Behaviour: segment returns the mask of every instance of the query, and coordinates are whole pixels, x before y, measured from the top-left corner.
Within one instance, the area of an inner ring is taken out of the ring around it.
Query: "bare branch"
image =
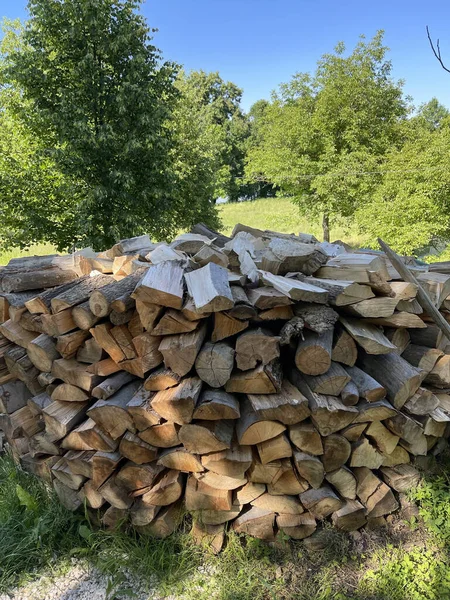
[[[447,68],[444,63],[441,54],[439,38],[436,42],[436,47],[434,44],[431,38],[431,37],[428,25],[426,28],[429,42],[432,50],[436,58],[440,64],[443,69],[449,73],[450,73],[450,68]]]

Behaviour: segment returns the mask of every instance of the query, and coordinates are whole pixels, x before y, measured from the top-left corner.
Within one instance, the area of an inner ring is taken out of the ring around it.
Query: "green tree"
[[[371,200],[358,209],[356,216],[361,228],[370,236],[369,244],[378,248],[377,237],[380,237],[400,253],[411,254],[441,239],[450,239],[450,117],[446,117],[436,131],[426,127],[416,128],[401,148],[392,148],[387,154],[383,169],[385,171],[382,183],[377,188]]]
[[[420,105],[417,114],[414,118],[416,120],[432,131],[440,127],[444,119],[450,115],[449,110],[437,100],[434,96],[429,102]]]
[[[75,199],[80,196],[81,189],[62,175],[47,150],[49,139],[45,141],[37,137],[29,127],[18,116],[18,111],[31,111],[31,106],[23,97],[18,89],[9,85],[5,73],[8,55],[23,49],[21,21],[11,21],[5,20],[2,25],[3,35],[0,45],[0,156],[0,238],[2,247],[15,246],[25,246],[33,242],[45,240],[57,244],[64,238],[66,247],[77,237],[74,227],[73,212],[67,198]]]
[[[197,108],[202,114],[205,121],[223,128],[220,136],[224,141],[221,154],[222,166],[221,174],[216,191],[216,196],[226,196],[231,201],[235,201],[245,194],[244,174],[246,150],[246,141],[250,133],[249,122],[240,105],[243,91],[233,83],[222,79],[218,72],[207,73],[201,70],[191,72],[184,76],[183,89],[196,99]]]
[[[282,192],[291,196],[303,212],[316,217],[322,214],[324,239],[329,240],[330,218],[352,217],[358,205],[369,197],[382,178],[375,174],[387,150],[400,141],[402,128],[398,126],[408,113],[408,105],[402,94],[402,83],[391,78],[392,65],[386,58],[387,49],[383,44],[383,31],[367,43],[362,36],[352,53],[345,57],[345,44],[338,44],[333,54],[326,54],[318,62],[316,71],[312,74],[298,74],[287,84],[281,85],[278,93],[274,93],[270,106],[266,108],[261,129],[262,141],[248,152],[247,176],[255,180],[261,179],[268,180],[279,186]]]
[[[174,64],[161,61],[160,53],[150,42],[151,32],[138,12],[141,0],[30,0],[28,6],[30,17],[23,34],[24,46],[8,55],[8,84],[22,91],[26,105],[19,115],[25,124],[47,148],[47,153],[64,177],[73,182],[83,194],[77,198],[67,196],[70,238],[100,248],[109,246],[120,238],[147,232],[160,239],[171,235],[180,228],[191,225],[192,213],[202,213],[198,198],[179,181],[180,169],[174,158],[178,142],[172,122],[172,114],[177,105],[179,94],[174,84],[177,68]],[[59,246],[68,245],[67,235],[59,239]],[[192,194],[181,198],[181,191]]]

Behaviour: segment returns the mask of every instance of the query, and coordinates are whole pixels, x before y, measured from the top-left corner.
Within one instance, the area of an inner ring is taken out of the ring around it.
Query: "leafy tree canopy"
[[[344,43],[337,44],[334,54],[326,54],[319,60],[316,71],[312,74],[298,73],[289,83],[281,85],[279,91],[273,94],[272,103],[265,109],[260,131],[262,140],[249,152],[247,174],[252,180],[263,179],[272,181],[297,202],[303,212],[315,216],[324,215],[324,238],[328,238],[328,217],[348,217],[353,215],[358,205],[372,193],[380,178],[373,174],[386,151],[399,141],[400,131],[399,124],[407,115],[409,108],[402,92],[402,83],[391,78],[392,65],[386,58],[387,49],[383,44],[383,31],[367,43],[363,35],[352,53],[346,56]]]
[[[23,45],[7,54],[7,84],[21,91],[26,104],[17,114],[23,122],[46,147],[47,154],[65,178],[82,192],[76,197],[66,195],[67,209],[63,219],[70,224],[66,235],[62,232],[57,242],[61,248],[75,241],[105,248],[121,238],[148,232],[161,239],[192,223],[192,214],[203,214],[204,220],[215,219],[210,200],[185,188],[176,150],[182,142],[171,121],[178,106],[180,93],[174,83],[178,68],[172,63],[162,62],[160,53],[151,43],[151,32],[138,12],[140,0],[29,0],[30,18],[23,34]]]

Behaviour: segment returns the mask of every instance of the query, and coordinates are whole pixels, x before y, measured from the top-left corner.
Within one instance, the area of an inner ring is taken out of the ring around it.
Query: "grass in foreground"
[[[308,550],[304,543],[282,540],[272,546],[253,539],[229,534],[226,547],[217,558],[206,550],[193,546],[187,534],[189,523],[185,523],[183,531],[165,540],[156,540],[137,536],[131,531],[126,533],[101,531],[91,527],[83,514],[71,514],[62,507],[49,487],[15,467],[9,457],[0,458],[0,593],[45,572],[59,574],[68,567],[73,556],[88,561],[108,576],[110,583],[110,600],[133,596],[123,574],[125,570],[164,596],[171,594],[177,599],[200,600],[441,600],[450,598],[450,565],[448,556],[450,537],[450,484],[443,469],[435,478],[425,480],[410,496],[418,502],[420,516],[397,515],[390,518],[389,530],[369,531],[347,535],[326,527],[316,534],[317,551]]]

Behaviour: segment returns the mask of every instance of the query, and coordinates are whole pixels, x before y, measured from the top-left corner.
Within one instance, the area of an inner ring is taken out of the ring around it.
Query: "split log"
[[[127,429],[134,432],[134,426],[133,421],[127,410],[127,404],[134,394],[139,386],[139,382],[133,381],[122,388],[106,400],[101,399],[91,406],[87,413],[89,417],[93,419],[101,429],[109,435],[113,439],[117,439],[123,435]]]
[[[305,279],[305,281],[323,289],[328,291],[328,300],[331,305],[336,306],[346,306],[374,297],[374,294],[369,285],[364,285],[351,281],[347,281],[327,279],[322,279],[315,277],[310,277]]]
[[[286,535],[287,535],[293,539],[301,540],[312,535],[316,529],[317,526],[315,518],[308,512],[298,515],[287,515],[281,514],[276,517],[276,522],[279,529]]]
[[[289,272],[301,272],[307,275],[314,273],[319,267],[325,263],[327,258],[325,252],[317,245],[308,243],[304,243],[295,238],[279,237],[277,236],[271,238],[268,246],[263,253],[261,265],[265,269],[276,274],[285,274]]]
[[[190,532],[190,535],[195,544],[210,551],[214,554],[219,554],[225,542],[225,530],[223,524],[215,525],[208,525],[195,521]]]
[[[182,425],[179,434],[179,439],[188,451],[200,455],[223,450],[231,448],[231,444],[234,430],[233,425],[233,421],[219,421],[199,421]]]
[[[180,383],[181,379],[179,375],[175,373],[171,370],[165,367],[161,367],[154,371],[149,375],[144,384],[144,388],[149,391],[161,391],[169,388],[174,387]]]
[[[169,336],[163,339],[159,346],[159,350],[162,354],[164,358],[164,365],[169,368],[180,376],[186,375],[192,368],[205,338],[206,334],[206,324],[203,324],[200,328],[190,333]]]
[[[421,383],[422,379],[421,372],[395,353],[385,355],[373,355],[365,354],[360,357],[360,364],[366,372],[380,382],[387,391],[387,397],[391,401],[395,408],[400,409],[404,404],[417,390]]]
[[[360,401],[356,407],[358,411],[358,414],[353,422],[354,424],[361,423],[366,423],[376,421],[382,421],[396,415],[398,413],[389,402],[385,400],[379,400],[381,401],[372,402]]]
[[[450,355],[447,354],[438,359],[432,370],[426,375],[425,381],[429,384],[437,388],[450,388]]]
[[[344,499],[354,500],[356,497],[356,488],[357,486],[356,479],[351,469],[344,466],[334,471],[326,473],[325,478],[337,491]]]
[[[154,520],[145,527],[140,529],[141,533],[147,534],[155,538],[162,539],[166,538],[172,534],[176,530],[180,523],[182,518],[182,512],[180,504],[177,502],[159,511]]]
[[[315,376],[304,374],[304,379],[312,391],[316,393],[332,395],[333,396],[338,396],[350,381],[350,377],[343,367],[338,363],[331,362],[330,367],[326,373]]]
[[[350,461],[350,467],[366,467],[370,469],[378,469],[381,465],[383,461],[383,457],[374,446],[372,446],[367,438],[363,437],[353,445]]]
[[[51,372],[53,361],[61,357],[57,349],[54,341],[49,335],[41,334],[29,342],[27,350],[28,354],[33,364],[41,371],[46,372]]]
[[[291,467],[285,470],[275,483],[271,484],[268,484],[267,489],[268,493],[272,495],[297,495],[307,490],[309,486],[308,482],[304,478],[300,477],[291,462]],[[287,461],[283,461],[285,465]]]
[[[100,429],[92,419],[89,418],[82,423],[68,434],[61,443],[61,448],[72,450],[94,450],[102,452],[114,452],[117,448],[119,444],[118,441],[113,440],[112,438]]]
[[[323,304],[327,302],[328,295],[327,291],[314,285],[297,280],[273,274],[267,271],[260,270],[259,272],[264,283],[271,286],[281,293],[285,295],[290,299],[295,301],[312,302]]]
[[[253,507],[241,515],[233,522],[233,528],[236,533],[245,533],[253,537],[269,541],[273,541],[274,535],[275,513],[257,507]]]
[[[365,435],[376,444],[377,448],[384,454],[391,454],[395,450],[400,438],[396,435],[392,434],[380,421],[376,422],[372,422],[365,432]]]
[[[401,355],[407,348],[411,341],[409,330],[405,328],[385,328],[384,332],[386,336],[396,347],[395,352]]]
[[[217,452],[210,453],[201,457],[201,462],[204,467],[210,471],[228,477],[236,479],[242,479],[245,473],[252,463],[252,454],[250,446],[241,446],[233,443],[230,448]]]
[[[365,507],[361,503],[356,500],[347,500],[345,504],[331,516],[333,524],[337,529],[348,532],[358,530],[367,523]]]
[[[157,459],[158,453],[158,449],[145,442],[136,435],[127,430],[120,442],[119,451],[123,456],[138,465],[150,462]]]
[[[323,455],[323,450],[322,439],[319,433],[312,423],[306,423],[302,422],[289,426],[289,436],[291,441],[297,448],[305,453],[312,455]]]
[[[115,477],[115,483],[129,492],[140,490],[152,486],[158,476],[164,469],[157,463],[142,464],[138,465],[128,460],[117,473]]]
[[[311,489],[300,494],[300,499],[304,507],[315,517],[321,519],[325,518],[338,510],[343,506],[343,502],[338,497],[329,486],[325,485],[318,489]]]
[[[206,390],[201,393],[193,414],[194,419],[210,420],[237,419],[240,417],[240,405],[238,399],[233,395],[221,390]]]
[[[73,309],[70,308],[53,315],[42,314],[41,319],[43,332],[53,337],[57,337],[76,329],[76,324],[72,315]]]
[[[340,321],[347,331],[364,350],[369,354],[374,355],[392,353],[395,347],[386,337],[383,333],[380,328],[367,322],[356,319],[345,318],[341,314]]]
[[[136,299],[136,309],[141,323],[143,328],[147,331],[152,332],[164,311],[163,307],[156,304],[146,302]]]
[[[346,384],[342,391],[340,395],[342,401],[344,405],[349,406],[353,406],[357,404],[359,400],[359,391],[357,387],[353,381]]]
[[[284,433],[278,434],[278,436],[257,444],[258,451],[262,465],[283,458],[288,458],[292,456],[292,448],[288,438]]]
[[[370,318],[376,318],[391,317],[394,313],[395,309],[399,303],[399,299],[380,296],[359,302],[346,307],[346,312],[359,317]]]
[[[308,375],[316,376],[327,372],[331,365],[331,359],[333,335],[332,329],[322,334],[318,335],[308,331],[304,331],[304,339],[299,341],[295,357],[295,364],[300,371]]]
[[[82,503],[76,491],[71,489],[64,485],[60,480],[54,479],[53,484],[54,489],[57,496],[62,505],[67,509],[71,511],[75,511],[80,507]]]
[[[79,499],[83,502],[86,501],[87,506],[95,510],[99,509],[105,504],[105,500],[101,494],[95,488],[92,481],[88,480],[83,486],[80,491],[78,495]]]
[[[227,313],[216,312],[214,315],[214,329],[211,338],[212,342],[217,342],[237,334],[246,329],[249,325],[248,321],[242,321],[233,317]]]
[[[320,459],[316,456],[312,456],[305,453],[304,452],[294,451],[293,456],[294,463],[299,475],[311,485],[314,489],[318,489],[322,484],[324,477],[324,466]]]
[[[180,444],[178,433],[180,426],[169,422],[167,422],[152,426],[138,433],[139,437],[151,445],[161,448],[171,448]]]
[[[300,502],[296,496],[285,495],[281,496],[272,495],[268,493],[265,493],[260,496],[251,502],[251,505],[264,510],[268,510],[280,514],[284,514],[295,515],[302,514],[304,510]]]
[[[76,326],[77,327],[82,330],[89,330],[101,319],[95,316],[90,309],[88,300],[85,302],[72,308],[72,318]]]
[[[198,325],[198,321],[193,321],[188,319],[180,312],[173,309],[167,309],[166,311],[156,326],[152,329],[151,334],[157,336],[173,335],[183,333],[188,333],[195,330]]]
[[[232,491],[240,488],[248,482],[246,477],[239,479],[232,478],[224,475],[217,474],[213,472],[208,471],[206,472],[193,474],[195,478],[205,484],[216,489],[223,490],[230,490]]]
[[[418,328],[425,328],[426,325],[421,318],[417,315],[406,312],[395,312],[391,317],[377,318],[373,318],[367,319],[368,322],[378,326],[386,327],[403,328],[407,328],[411,329]]]
[[[255,368],[258,363],[262,363],[264,365],[268,364],[273,360],[279,357],[280,354],[278,337],[272,335],[264,329],[259,329],[248,331],[239,336],[236,342],[236,359],[237,367],[243,371],[249,370]]]
[[[385,482],[387,484],[397,492],[402,493],[418,485],[420,478],[420,473],[412,465],[406,464],[403,464],[392,467],[381,467],[380,471]]]
[[[326,473],[337,470],[345,464],[349,458],[351,453],[351,446],[348,440],[344,436],[337,434],[332,434],[323,439],[323,444],[324,452],[321,458]]]
[[[357,479],[357,495],[362,504],[367,508],[367,518],[375,518],[387,515],[398,509],[398,504],[390,488],[384,483],[368,468],[365,467],[355,468],[354,472]]]
[[[28,405],[31,410],[32,410],[28,403],[32,397],[31,393],[23,382],[19,380],[8,382],[0,385],[0,413],[11,414],[20,409]],[[32,411],[35,415],[40,413]]]
[[[250,482],[255,483],[261,483],[273,485],[278,481],[285,472],[292,469],[290,461],[282,460],[273,461],[264,465],[260,462],[259,457],[253,456],[253,461],[246,474]]]
[[[93,388],[91,393],[94,398],[106,400],[107,399],[117,392],[124,386],[134,380],[133,376],[129,373],[122,371],[106,379]]]
[[[340,329],[336,333],[331,356],[332,360],[348,366],[353,367],[356,362],[358,353],[355,341],[345,329]]]
[[[251,502],[255,499],[263,494],[266,490],[266,485],[258,483],[254,483],[249,481],[249,482],[236,492],[236,502],[241,505],[247,504]]]
[[[202,482],[197,480],[194,476],[189,476],[187,480],[185,495],[186,510],[231,510],[232,506],[232,494],[231,490],[220,490],[213,488]]]
[[[89,334],[87,331],[79,330],[74,331],[63,335],[57,338],[56,349],[59,354],[64,358],[68,359],[72,358],[77,355],[78,350],[84,342],[89,336]]]
[[[119,363],[126,360],[127,358],[120,344],[116,340],[112,334],[113,326],[110,322],[106,323],[100,324],[89,330],[97,343],[116,363]]]
[[[37,332],[30,332],[21,327],[19,323],[15,323],[10,320],[0,324],[0,333],[6,338],[10,341],[27,350],[32,341],[37,337]]]
[[[167,468],[189,473],[196,473],[204,471],[204,470],[199,457],[191,453],[184,448],[180,447],[170,448],[162,452],[157,464]]]
[[[414,415],[427,415],[439,406],[439,398],[427,389],[419,387],[416,393],[407,401],[403,407],[404,410]]]
[[[108,377],[113,374],[121,371],[121,367],[111,358],[107,358],[99,361],[90,365],[86,368],[86,371],[100,377]]]
[[[199,378],[193,377],[182,380],[178,386],[157,392],[152,399],[151,404],[153,409],[164,418],[171,422],[181,424],[189,423],[192,419],[194,410],[202,388],[202,382]]]
[[[234,301],[228,281],[227,269],[211,262],[199,269],[185,274],[185,279],[189,294],[193,299],[196,309],[201,311],[216,312],[224,311],[234,306]]]
[[[281,391],[282,379],[282,373],[280,363],[276,360],[271,363],[266,365],[260,365],[253,370],[247,371],[241,373],[237,372],[233,373],[225,387],[227,392],[249,394],[273,394]]]
[[[257,316],[257,312],[250,302],[248,298],[247,294],[245,290],[239,286],[232,286],[231,289],[234,305],[229,311],[229,314],[235,318],[242,320],[247,320],[255,318]]]
[[[293,385],[288,381],[284,381],[280,393],[276,394],[248,394],[248,399],[254,412],[263,420],[278,421],[286,425],[292,425],[300,422],[306,419],[311,414],[308,405],[308,401],[302,393]]]
[[[195,362],[195,368],[200,378],[206,383],[212,387],[216,388],[223,387],[230,377],[233,369],[235,352],[231,345],[223,342],[219,343],[215,343],[207,342],[200,351]]]
[[[130,508],[133,503],[133,499],[129,496],[127,491],[117,482],[117,475],[114,474],[106,480],[98,489],[99,492],[106,501],[110,503],[113,508],[125,510]]]
[[[282,306],[288,306],[293,302],[284,294],[271,287],[262,286],[257,288],[247,290],[247,295],[249,300],[253,305],[256,308],[263,311]]]
[[[358,441],[368,426],[366,422],[358,423],[354,422],[339,432],[349,441],[354,442]],[[395,414],[394,412],[391,414]]]
[[[411,343],[402,354],[402,357],[412,365],[428,373],[432,371],[437,361],[443,356],[443,352],[438,349],[429,348],[425,346],[419,346]]]
[[[47,432],[52,435],[53,441],[61,440],[77,425],[84,419],[87,408],[86,402],[64,402],[54,401],[43,410],[44,419]]]
[[[161,418],[151,406],[151,401],[154,395],[141,387],[136,392],[129,402],[127,404],[127,410],[133,420],[135,426],[138,431],[142,431],[154,425],[161,423]]]
[[[74,385],[88,392],[90,392],[94,387],[100,383],[101,379],[100,377],[86,371],[85,365],[79,363],[74,359],[58,359],[53,362],[52,369],[52,374],[57,378],[62,380],[66,383]]]
[[[145,273],[141,280],[137,285],[132,295],[135,299],[150,303],[177,309],[181,309],[183,301],[184,289],[183,277],[184,275],[184,269],[178,261],[169,260],[157,264],[150,267]]]
[[[94,338],[88,338],[84,342],[77,351],[76,360],[83,363],[92,364],[96,363],[100,361],[105,357],[103,349],[98,345]]]
[[[254,445],[271,439],[283,432],[287,428],[281,423],[276,421],[263,419],[258,413],[253,410],[251,402],[246,398],[241,405],[241,415],[236,424],[236,434],[240,445]]]
[[[97,451],[92,458],[92,480],[94,488],[98,490],[103,483],[107,481],[111,474],[115,472],[123,459],[119,452],[109,452]]]
[[[388,273],[384,259],[382,257],[369,254],[357,253],[344,253],[328,260],[326,266],[322,267],[317,271],[316,276],[320,278],[338,280],[353,281],[358,283],[371,284],[370,272],[376,272],[380,274],[383,279],[387,281],[391,278]]]
[[[90,399],[88,393],[74,385],[64,383],[57,386],[54,390],[51,395],[52,400],[62,401],[67,402],[84,402]]]
[[[185,476],[177,470],[170,470],[161,474],[154,485],[141,497],[144,504],[159,506],[167,506],[172,504],[180,499],[183,493]]]

